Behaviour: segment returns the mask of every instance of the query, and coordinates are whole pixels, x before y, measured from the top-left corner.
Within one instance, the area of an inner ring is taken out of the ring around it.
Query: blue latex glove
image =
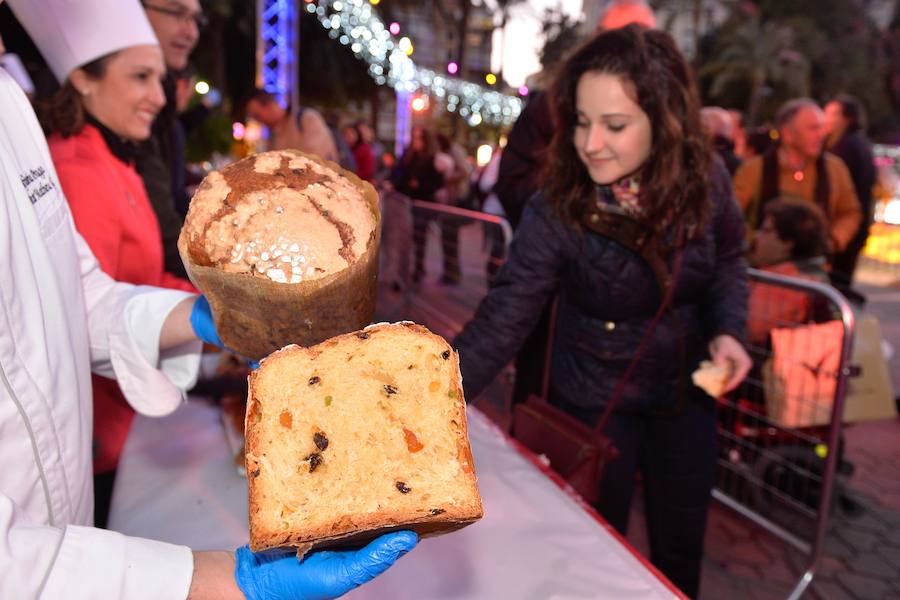
[[[217,333],[209,304],[205,296],[200,295],[195,302],[190,315],[190,322],[195,333],[200,340],[208,344],[230,351],[224,344]],[[259,363],[244,357],[249,364],[251,369],[255,369],[259,367]]]
[[[328,600],[336,598],[369,581],[386,570],[416,545],[418,539],[415,533],[408,531],[401,531],[380,536],[361,549],[354,551],[322,551],[310,553],[302,561],[298,561],[295,552],[252,553],[247,546],[239,548],[236,553],[235,577],[238,585],[248,600]]]
[[[201,295],[197,298],[190,315],[190,322],[197,337],[204,342],[224,349],[224,345],[216,330],[209,304],[205,296]]]

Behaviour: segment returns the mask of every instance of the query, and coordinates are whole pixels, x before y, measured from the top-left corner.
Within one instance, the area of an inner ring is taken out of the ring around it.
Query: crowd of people
[[[865,245],[873,218],[872,191],[877,179],[872,146],[865,134],[865,112],[859,100],[849,95],[840,95],[821,106],[810,98],[795,98],[783,104],[775,114],[774,124],[761,126],[756,133],[748,133],[742,125],[739,114],[716,107],[704,107],[703,112],[705,130],[720,157],[732,173],[735,196],[743,209],[748,228],[748,240],[752,241],[756,230],[761,226],[767,203],[779,198],[797,198],[819,207],[828,233],[827,243],[822,249],[822,258],[827,257],[830,266],[829,277],[832,284],[853,299],[860,299],[851,287],[858,258]]]
[[[427,274],[425,254],[434,213],[415,208],[411,200],[480,211],[506,218],[516,232],[508,251],[496,233],[490,234],[489,293],[452,345],[459,351],[466,397],[472,401],[517,354],[516,401],[540,390],[545,351],[551,351],[547,401],[589,426],[596,423],[613,396],[620,402],[605,431],[620,453],[604,472],[598,511],[621,533],[627,530],[636,472],[642,474],[652,562],[690,598],[699,594],[703,541],[717,454],[715,399],[690,383],[689,375],[705,359],[729,369],[726,391],[737,387],[752,367],[748,345],[765,346],[768,330],[751,316],[775,308],[797,323],[814,316],[799,294],[775,299],[748,284],[747,264],[783,275],[828,281],[848,294],[871,221],[874,168],[862,105],[851,96],[838,96],[823,106],[805,97],[785,102],[770,125],[748,131],[737,111],[702,106],[693,73],[668,33],[633,24],[599,32],[564,60],[551,87],[532,96],[503,147],[480,169],[456,140],[423,123],[413,126],[406,150],[394,160],[364,118],[334,124],[310,106],[292,112],[265,90],[255,90],[246,101],[246,114],[269,129],[268,149],[294,148],[332,160],[378,186],[387,220],[385,282],[396,290],[421,285]],[[2,445],[10,461],[0,491],[0,596],[181,597],[336,597],[387,568],[417,543],[411,532],[389,533],[356,552],[316,554],[305,560],[256,556],[248,550],[202,553],[162,543],[134,539],[104,530],[119,458],[135,412],[158,416],[173,411],[196,380],[201,342],[221,347],[206,304],[187,279],[176,245],[187,205],[186,130],[209,113],[206,104],[184,113],[193,75],[187,63],[204,19],[198,0],[91,0],[76,7],[61,0],[9,0],[15,14],[37,45],[59,83],[58,92],[40,107],[40,126],[19,86],[0,68],[0,192],[4,214],[0,238],[16,251],[6,253],[2,301],[9,325],[0,339]],[[443,285],[460,283],[460,220],[449,214],[439,219]],[[597,229],[598,219],[637,236],[633,240]]]

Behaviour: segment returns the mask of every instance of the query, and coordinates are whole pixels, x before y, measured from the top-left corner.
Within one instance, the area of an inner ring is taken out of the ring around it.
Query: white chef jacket
[[[182,389],[192,384],[199,362],[199,342],[160,354],[158,348],[160,326],[170,311],[187,293],[118,283],[103,273],[83,239],[77,234],[42,133],[28,101],[11,77],[0,67],[0,458],[0,598],[186,598],[194,564],[188,548],[91,528],[93,513],[91,445],[92,412],[91,371],[118,379],[127,401],[141,414],[162,415],[173,411],[184,400]]]

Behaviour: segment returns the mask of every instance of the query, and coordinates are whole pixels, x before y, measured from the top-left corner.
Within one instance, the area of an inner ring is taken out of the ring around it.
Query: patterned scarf
[[[640,203],[640,182],[635,176],[629,176],[609,185],[597,187],[599,201],[616,206],[633,219],[643,221],[646,214],[646,208]],[[676,210],[670,207],[666,214],[657,224],[647,223],[671,243],[678,245],[694,237],[696,230],[696,226],[690,223],[684,223],[680,233],[675,233],[675,241],[671,239],[672,232],[670,231]]]
[[[640,203],[639,195],[640,191],[640,183],[635,177],[627,177],[608,186],[600,186],[598,189],[599,197],[605,202],[616,205],[633,218],[639,219],[644,215],[644,210]]]

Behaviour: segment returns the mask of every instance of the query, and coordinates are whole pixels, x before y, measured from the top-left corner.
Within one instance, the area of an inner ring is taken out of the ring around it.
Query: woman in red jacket
[[[161,82],[165,70],[162,53],[157,44],[127,47],[89,62],[72,71],[44,112],[44,125],[50,131],[49,146],[62,188],[70,205],[76,227],[96,256],[103,270],[118,281],[195,291],[190,282],[165,272],[159,224],[134,164],[137,143],[149,137],[154,118],[165,103]],[[114,380],[93,374],[94,406],[94,425],[95,520],[98,526],[105,526],[117,464],[134,415]]]
[[[356,165],[356,174],[362,179],[366,181],[373,182],[375,177],[376,165],[375,157],[371,146],[363,137],[360,132],[357,124],[351,124],[344,127],[342,131],[342,135],[352,151]]]

